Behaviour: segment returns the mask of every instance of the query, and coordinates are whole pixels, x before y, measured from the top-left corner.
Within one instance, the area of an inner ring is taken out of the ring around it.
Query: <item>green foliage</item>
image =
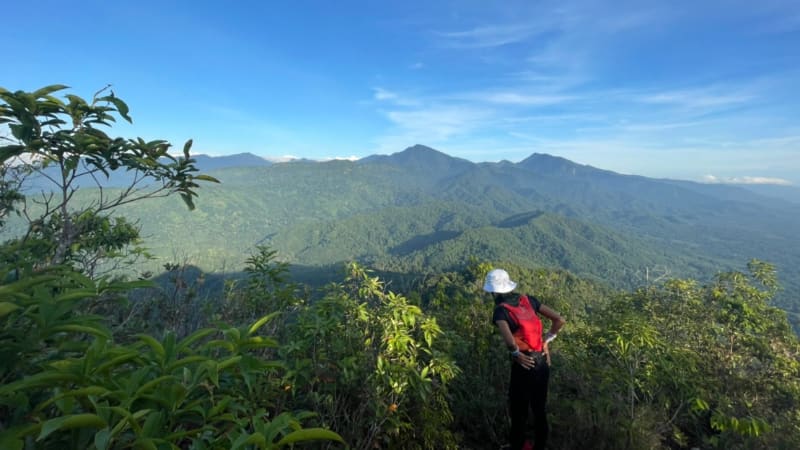
[[[188,141],[181,158],[168,155],[169,143],[110,137],[101,129],[120,117],[130,122],[128,106],[105,88],[88,101],[74,95],[55,98],[64,86],[51,86],[29,93],[0,90],[0,121],[12,133],[0,148],[0,225],[5,233],[19,214],[26,226],[0,247],[0,449],[69,448],[222,449],[282,448],[314,442],[317,447],[424,449],[497,447],[505,442],[509,358],[490,318],[494,307],[481,289],[482,279],[498,257],[522,288],[565,316],[569,324],[551,346],[550,445],[553,449],[800,448],[800,346],[785,313],[771,304],[781,291],[774,266],[754,259],[745,272],[730,270],[730,242],[761,228],[760,206],[716,197],[686,196],[687,186],[617,176],[538,157],[516,165],[478,166],[419,148],[410,153],[358,163],[294,164],[222,171],[233,189],[212,189],[193,213],[205,225],[196,233],[186,233],[187,222],[169,198],[154,201],[161,208],[139,216],[147,226],[162,227],[182,250],[202,252],[206,262],[224,265],[260,243],[246,260],[244,272],[224,279],[183,263],[164,263],[160,289],[146,281],[122,282],[131,275],[115,265],[128,256],[145,256],[137,223],[124,218],[138,200],[178,193],[191,210],[197,182],[218,180],[196,173]],[[316,292],[291,282],[287,259],[317,264],[350,260],[344,278]],[[774,234],[742,244],[737,253],[793,249],[793,218],[776,213]],[[103,186],[120,169],[131,176],[126,187]],[[36,178],[50,180],[33,198],[25,184]],[[736,213],[737,226],[727,226],[730,215],[713,207],[721,200]],[[110,263],[119,279],[98,275]],[[384,272],[381,279],[365,268],[364,261]],[[643,286],[621,293],[608,286]],[[224,249],[214,244],[225,227]],[[558,176],[575,177],[570,184],[559,183]],[[95,189],[83,189],[85,179],[93,180]],[[782,264],[797,258],[789,250]],[[673,277],[698,274],[700,280]],[[391,291],[390,282],[407,289]]]
[[[783,312],[768,303],[776,288],[772,266],[753,260],[749,265],[752,273],[724,272],[706,286],[691,280],[674,279],[629,293],[617,292],[561,271],[531,270],[503,263],[521,287],[561,313],[569,323],[551,347],[552,359],[549,405],[551,430],[550,448],[646,449],[655,448],[796,448],[800,437],[797,419],[800,414],[800,343],[790,329]],[[493,305],[481,288],[484,274],[496,265],[473,261],[464,271],[427,278],[418,288],[426,311],[436,317],[443,330],[442,345],[462,370],[448,386],[448,400],[454,415],[453,429],[468,448],[483,448],[503,445],[507,431],[506,405],[509,362],[505,349],[490,321]]]
[[[17,212],[16,205],[25,198],[21,192],[21,180],[23,173],[22,168],[9,166],[5,164],[0,164],[0,229],[5,225],[7,216],[12,213]]]
[[[428,312],[436,317],[444,332],[443,339],[446,352],[453,357],[461,372],[450,384],[448,397],[454,416],[454,427],[463,443],[469,448],[498,447],[505,443],[508,431],[507,402],[510,359],[491,319],[494,307],[491,297],[481,290],[485,276],[495,265],[473,258],[463,271],[440,274],[426,279],[418,287],[423,305]],[[570,337],[585,325],[590,310],[599,308],[610,291],[607,287],[577,278],[564,271],[532,270],[505,263],[501,266],[508,269],[513,279],[519,282],[524,292],[534,295],[547,305],[559,311],[569,322],[565,333],[551,349],[554,366],[553,384],[560,383],[561,372],[559,368],[563,363],[562,347],[570,343]],[[551,400],[550,405],[559,400]]]
[[[750,276],[737,272],[721,273],[715,282],[703,287],[691,280],[671,280],[663,285],[620,296],[595,313],[589,328],[581,329],[564,351],[564,379],[554,384],[559,397],[564,396],[571,428],[567,448],[587,439],[606,443],[607,448],[650,448],[654,445],[711,448],[795,448],[800,438],[795,420],[799,413],[797,400],[800,393],[800,345],[788,325],[784,313],[768,304],[774,272],[769,265],[755,261],[750,266],[754,271]],[[755,286],[762,280],[771,287],[764,292]]]
[[[45,272],[0,285],[3,300],[0,304],[0,348],[3,352],[0,364],[0,441],[4,448],[96,448],[282,448],[298,442],[320,439],[342,441],[335,433],[318,428],[303,429],[299,421],[308,414],[296,416],[286,411],[278,411],[274,403],[283,364],[260,357],[261,349],[277,347],[277,342],[258,333],[271,316],[267,316],[246,327],[228,327],[202,329],[181,340],[168,331],[161,341],[143,333],[130,345],[116,344],[98,318],[80,313],[84,303],[97,296],[137,287],[140,283],[99,283],[69,269],[54,267]]]
[[[132,335],[125,325],[138,311],[133,308],[114,332],[106,327],[117,300],[135,290],[153,286],[148,281],[125,282],[98,275],[96,268],[104,259],[115,263],[140,241],[137,226],[121,217],[111,217],[116,208],[140,200],[178,193],[191,210],[199,181],[216,182],[211,176],[199,175],[189,154],[191,140],[183,147],[183,158],[170,155],[168,142],[110,137],[98,127],[111,125],[117,115],[130,122],[127,105],[104,88],[89,102],[68,93],[65,102],[51,95],[66,88],[55,84],[30,93],[0,89],[0,120],[11,132],[10,144],[0,147],[3,181],[0,185],[0,226],[10,212],[18,212],[29,221],[23,236],[0,244],[0,447],[4,449],[119,448],[162,449],[278,449],[309,441],[343,442],[340,436],[324,428],[302,428],[314,413],[287,411],[277,404],[285,365],[271,358],[279,343],[261,333],[275,314],[254,318],[245,326],[216,325],[179,336],[172,330],[163,330],[158,338],[146,333]],[[99,179],[121,169],[134,174],[129,186],[119,191],[105,191]],[[31,204],[23,193],[25,177],[34,174],[52,182]],[[81,176],[97,182],[94,199],[75,199]],[[277,282],[282,268],[271,271],[259,261],[270,262],[266,252],[252,264]],[[266,285],[253,280],[251,292]],[[155,186],[142,186],[145,180],[156,182]],[[132,253],[143,254],[136,246]]]
[[[183,158],[168,154],[171,144],[162,140],[149,141],[109,136],[102,128],[112,126],[118,116],[131,123],[127,104],[107,88],[97,91],[90,102],[73,94],[66,94],[63,101],[54,95],[68,87],[61,85],[51,85],[32,92],[0,90],[0,124],[5,124],[12,133],[7,145],[0,146],[0,161],[4,175],[11,171],[24,174],[0,185],[0,218],[16,207],[13,203],[22,202],[21,211],[30,225],[22,240],[34,239],[47,242],[50,248],[47,256],[40,264],[85,263],[84,270],[94,270],[100,259],[117,258],[120,250],[139,241],[138,228],[128,222],[111,220],[109,216],[117,207],[144,199],[178,194],[190,209],[194,209],[194,199],[199,181],[218,182],[213,177],[198,174],[190,155],[191,141],[187,141],[183,148]],[[103,181],[121,169],[133,176],[127,188],[114,192],[103,191]],[[90,200],[78,205],[73,199],[81,180],[92,179],[98,189]],[[29,194],[24,182],[37,177],[48,181],[49,185],[37,194]]]
[[[341,433],[354,449],[389,448],[455,448],[456,443],[449,429],[452,418],[446,399],[446,386],[458,372],[448,357],[438,349],[437,343],[442,332],[437,322],[401,295],[385,291],[383,283],[359,265],[352,262],[347,268],[348,274],[344,283],[332,286],[325,297],[299,310],[296,321],[286,331],[291,340],[284,348],[284,360],[292,362],[286,386],[294,404],[316,411],[323,425]]]

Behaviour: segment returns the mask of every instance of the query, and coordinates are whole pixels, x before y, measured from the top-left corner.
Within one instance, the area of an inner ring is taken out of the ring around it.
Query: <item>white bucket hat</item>
[[[497,293],[507,293],[512,291],[516,288],[517,284],[511,280],[508,273],[502,269],[494,269],[487,274],[483,288],[486,292]]]

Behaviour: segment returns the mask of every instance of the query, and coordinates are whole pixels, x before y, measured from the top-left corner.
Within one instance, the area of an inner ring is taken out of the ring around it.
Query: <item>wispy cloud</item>
[[[573,96],[559,95],[546,95],[528,94],[523,92],[507,91],[486,91],[484,92],[475,92],[462,94],[458,94],[459,98],[463,100],[469,100],[481,103],[482,102],[493,104],[510,105],[533,106],[552,105],[566,102],[575,98]]]
[[[324,158],[320,160],[322,161],[355,161],[359,159],[361,159],[357,156],[353,155],[349,156],[336,156],[328,158]]]
[[[380,87],[373,88],[374,94],[374,98],[379,101],[390,100],[394,100],[398,98],[397,94],[393,92],[387,90]]]
[[[666,91],[640,96],[637,100],[643,103],[669,105],[692,109],[710,109],[724,107],[746,103],[754,99],[754,95],[742,92],[728,94],[715,92],[719,89],[711,88],[706,89]]]
[[[280,156],[270,156],[264,157],[265,160],[275,163],[289,162],[295,160],[301,159],[300,157],[293,155],[284,155]]]
[[[789,186],[794,184],[790,181],[782,178],[766,177],[740,176],[742,177],[719,177],[712,175],[706,175],[702,178],[704,182],[714,184],[736,184],[759,185],[778,185]]]
[[[550,6],[530,3],[502,9],[486,7],[495,14],[463,16],[435,30],[431,50],[446,55],[442,60],[468,72],[453,83],[426,86],[421,78],[412,95],[386,95],[395,90],[388,80],[376,108],[391,125],[374,142],[397,145],[392,151],[415,142],[468,152],[483,160],[508,159],[545,151],[611,170],[655,176],[681,176],[700,181],[710,166],[720,179],[781,182],[795,179],[790,170],[800,169],[800,144],[791,138],[797,135],[797,122],[788,115],[792,110],[788,98],[796,98],[797,77],[790,66],[782,71],[764,72],[763,67],[779,67],[773,59],[754,61],[746,66],[718,63],[713,58],[715,48],[725,53],[744,32],[731,27],[745,12],[738,11],[726,16],[724,2],[713,1],[698,8],[655,1],[621,0],[615,8],[600,0],[566,0]],[[719,36],[735,38],[730,42],[690,45],[699,18],[726,26]],[[708,57],[708,64],[679,71],[680,63]],[[663,47],[687,53],[678,58],[657,53]],[[794,26],[795,14],[784,14],[786,27]],[[431,58],[430,72],[443,69]],[[688,30],[687,36],[675,36],[676,30]],[[774,22],[776,15],[759,15]],[[774,161],[755,155],[770,154]],[[747,1],[739,3],[747,10]]]
[[[466,49],[498,47],[527,40],[531,37],[546,30],[537,24],[501,24],[497,25],[490,25],[475,27],[468,30],[444,32],[435,32],[441,39],[442,45],[449,47]]]
[[[419,102],[411,96],[403,95],[397,92],[380,87],[373,87],[373,99],[379,102],[384,102],[393,104],[399,106],[409,107],[418,106]]]
[[[684,129],[701,127],[710,123],[709,121],[688,121],[674,122],[667,121],[663,122],[641,122],[621,124],[618,129],[627,132],[647,132],[670,131],[678,129]]]
[[[431,107],[405,111],[392,111],[386,112],[386,116],[394,125],[407,134],[436,141],[440,141],[456,135],[469,133],[482,126],[493,113],[487,110],[468,107],[448,106],[433,106]]]

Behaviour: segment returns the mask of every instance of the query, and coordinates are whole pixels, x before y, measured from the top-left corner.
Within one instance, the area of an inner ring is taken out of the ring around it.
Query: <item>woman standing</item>
[[[510,442],[512,450],[518,450],[531,447],[525,442],[525,430],[529,408],[532,412],[534,420],[534,442],[537,450],[545,449],[549,429],[546,416],[546,404],[550,362],[548,345],[557,335],[565,321],[559,314],[541,303],[533,296],[522,295],[513,291],[518,285],[511,280],[507,272],[501,269],[494,269],[487,274],[484,286],[485,291],[493,294],[495,305],[492,321],[497,327],[511,355],[512,363],[509,393],[509,411],[511,418]],[[538,313],[551,320],[550,330],[543,336],[543,328]]]

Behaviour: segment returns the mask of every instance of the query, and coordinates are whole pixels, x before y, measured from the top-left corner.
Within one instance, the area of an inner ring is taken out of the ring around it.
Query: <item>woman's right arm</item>
[[[534,361],[533,357],[520,352],[509,326],[507,321],[503,320],[497,320],[495,323],[507,347],[512,352],[512,359],[527,369],[534,367]],[[516,350],[516,357],[513,352]]]
[[[501,335],[509,350],[510,351],[518,350],[516,343],[507,321],[503,320],[498,320],[494,323],[496,324]]]

